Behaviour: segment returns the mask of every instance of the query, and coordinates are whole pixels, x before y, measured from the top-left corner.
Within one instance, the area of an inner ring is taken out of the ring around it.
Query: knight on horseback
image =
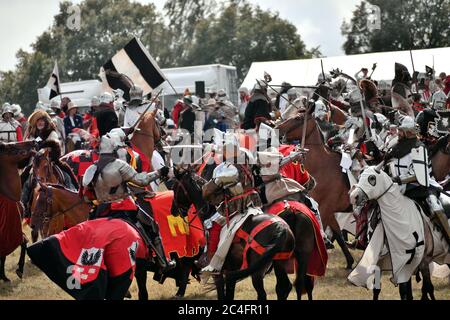
[[[280,167],[301,157],[303,152],[298,152],[286,157],[275,148],[271,147],[265,151],[258,152],[259,166],[260,167],[258,175],[260,179],[260,183],[257,189],[263,204],[266,208],[276,202],[285,201],[295,201],[303,203],[313,212],[319,224],[322,237],[327,248],[335,248],[324,231],[317,202],[307,194],[309,188],[314,188],[314,183],[311,183],[308,189],[295,180],[285,177],[281,172]],[[310,181],[314,181],[311,177]]]
[[[203,186],[203,197],[217,207],[217,213],[210,218],[212,225],[209,232],[208,249],[209,265],[202,269],[202,278],[207,279],[212,273],[219,273],[221,270],[235,234],[249,216],[263,213],[261,209],[262,203],[258,193],[255,189],[255,184],[254,179],[246,158],[246,154],[240,150],[237,137],[232,134],[227,133],[225,136],[225,142],[223,148],[223,160],[225,161],[215,168],[212,179],[208,183]],[[206,226],[209,223],[205,221]]]
[[[398,129],[399,135],[399,139],[397,144],[389,150],[385,156],[385,163],[387,163],[393,181],[400,185],[402,193],[408,197],[419,202],[426,210],[425,211],[432,221],[441,229],[446,240],[450,243],[450,230],[447,216],[441,203],[439,197],[442,188],[430,174],[428,154],[426,148],[420,141],[417,136],[417,128],[413,118],[406,115]]]
[[[128,183],[143,187],[147,186],[153,181],[161,177],[167,176],[169,169],[165,167],[157,171],[146,173],[137,173],[129,164],[122,160],[118,159],[117,151],[121,146],[131,132],[126,129],[118,129],[122,132],[109,133],[101,137],[99,151],[100,155],[99,160],[88,168],[83,178],[83,185],[86,189],[85,196],[97,206],[96,210],[92,218],[98,218],[108,216],[114,218],[121,218],[132,224],[140,233],[148,246],[150,251],[155,253],[157,262],[161,268],[162,273],[167,272],[175,267],[175,262],[167,260],[162,243],[158,225],[150,215],[137,205],[131,195],[131,191],[127,184]]]

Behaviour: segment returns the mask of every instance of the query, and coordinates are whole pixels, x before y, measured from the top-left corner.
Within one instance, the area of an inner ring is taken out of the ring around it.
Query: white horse
[[[448,252],[448,245],[440,231],[434,225],[415,202],[402,194],[398,184],[392,182],[391,178],[377,167],[369,167],[363,171],[358,182],[350,195],[351,202],[354,206],[359,207],[369,200],[376,200],[380,208],[380,214],[379,221],[369,233],[371,238],[361,260],[348,277],[349,281],[358,286],[374,289],[374,299],[377,299],[380,291],[379,282],[382,270],[392,270],[392,282],[399,285],[401,299],[412,299],[411,277],[419,269],[423,276],[422,299],[428,299],[428,294],[434,299],[433,288],[429,271],[429,265],[431,261],[441,264],[450,264],[450,256]]]

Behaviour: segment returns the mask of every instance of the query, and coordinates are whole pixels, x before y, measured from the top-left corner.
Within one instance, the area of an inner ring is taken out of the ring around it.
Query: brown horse
[[[219,300],[234,298],[235,286],[237,281],[251,275],[253,285],[257,293],[259,300],[266,300],[266,294],[263,283],[263,279],[268,268],[272,265],[277,279],[276,292],[279,300],[286,300],[292,288],[292,286],[286,272],[288,260],[284,259],[278,260],[273,259],[277,252],[294,251],[295,256],[301,255],[307,265],[309,239],[314,238],[314,231],[309,229],[307,221],[302,228],[304,243],[303,248],[305,252],[294,250],[296,243],[287,223],[284,228],[275,223],[260,233],[256,235],[255,240],[264,247],[272,247],[261,256],[252,250],[247,251],[248,268],[238,271],[242,265],[244,249],[247,243],[242,239],[238,242],[233,243],[227,256],[223,268],[226,274],[225,278],[221,275],[214,277]],[[206,181],[195,173],[191,168],[183,172],[176,172],[176,181],[174,185],[174,200],[172,206],[172,213],[185,215],[190,206],[194,205],[198,215],[203,221],[216,212],[215,207],[204,200],[201,190]],[[241,228],[249,233],[262,222],[271,219],[272,215],[263,214],[248,218]],[[309,281],[305,280],[308,296],[312,290],[312,282],[310,291],[308,287]],[[299,277],[295,283],[300,285]],[[302,294],[297,289],[298,297]]]
[[[50,185],[42,184],[40,187],[35,209],[31,223],[36,228],[42,231],[42,237],[45,238],[58,233],[69,227],[71,227],[88,220],[91,207],[80,198],[79,194],[63,187],[59,185]],[[184,296],[189,276],[190,270],[196,267],[193,264],[194,258],[177,258],[177,267],[163,276],[167,277],[174,278],[179,288],[175,296],[177,298],[181,298]],[[140,300],[148,300],[148,293],[146,285],[147,281],[147,271],[157,272],[158,271],[147,263],[137,260],[136,276]],[[141,202],[138,196],[138,202],[142,208],[146,208],[145,204]]]
[[[437,181],[444,181],[450,172],[450,135],[440,138],[436,144],[431,152],[432,172],[433,175]]]
[[[31,220],[37,220],[33,218],[37,211],[36,205],[37,207],[38,198],[41,193],[41,189],[44,184],[65,185],[65,179],[64,174],[57,164],[60,154],[59,146],[54,149],[55,145],[52,145],[47,148],[43,148],[33,157],[31,172],[34,182],[32,185],[34,186],[33,191],[31,210]],[[33,243],[37,241],[39,233],[43,234],[40,228],[32,223],[30,226],[32,230],[32,239]]]
[[[310,195],[319,203],[319,208],[324,228],[328,226],[332,229],[333,233],[345,256],[347,264],[346,268],[351,270],[354,260],[344,240],[339,226],[335,217],[335,212],[345,212],[351,210],[349,195],[349,185],[340,165],[341,155],[332,151],[325,145],[317,124],[310,113],[307,116],[305,142],[305,147],[309,150],[304,163],[307,170],[316,180],[317,184]],[[288,142],[296,140],[301,141],[304,124],[304,114],[286,120],[275,128],[279,130],[280,135],[285,137]]]
[[[80,197],[78,193],[70,190],[58,184],[50,184],[40,183],[38,190],[38,195],[36,199],[36,203],[31,220],[31,224],[35,230],[40,230],[42,239],[68,228],[88,220],[91,207]]]
[[[151,165],[152,156],[155,149],[155,143],[161,141],[161,133],[158,125],[155,119],[156,109],[152,112],[148,112],[144,115],[132,137],[131,140],[132,145],[137,147],[147,158],[150,163],[150,171],[152,170]]]
[[[21,215],[18,203],[19,203],[21,194],[21,182],[19,174],[19,170],[25,166],[35,151],[36,145],[35,141],[28,141],[26,142],[4,144],[0,142],[0,232],[0,280],[9,281],[5,274],[5,264],[6,256],[13,252],[21,244],[21,253],[16,274],[22,278],[25,259],[26,239],[22,232],[21,221]]]

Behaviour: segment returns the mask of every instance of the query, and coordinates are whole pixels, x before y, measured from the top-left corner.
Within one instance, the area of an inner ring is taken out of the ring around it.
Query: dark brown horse
[[[317,185],[310,194],[319,204],[319,208],[324,228],[328,226],[332,229],[333,233],[345,256],[347,264],[346,268],[351,270],[354,260],[343,238],[342,233],[335,217],[335,212],[346,212],[351,210],[349,195],[349,184],[340,167],[341,155],[332,151],[325,145],[317,124],[310,113],[307,116],[305,142],[305,148],[309,149],[304,163],[307,170],[315,178]],[[289,119],[277,126],[281,137],[283,135],[288,142],[296,140],[301,141],[304,124],[304,114]]]
[[[450,172],[450,133],[444,137],[440,138],[436,144],[433,148],[430,155],[432,164],[432,173],[436,180],[440,182],[445,180],[447,176]]]
[[[19,174],[19,170],[25,166],[35,151],[36,145],[35,141],[28,141],[26,142],[4,144],[0,142],[0,238],[0,247],[1,251],[0,258],[0,280],[9,281],[5,274],[5,264],[6,256],[13,252],[21,244],[21,253],[16,274],[21,278],[23,274],[26,244],[26,240],[22,232],[21,223],[21,215],[19,207],[19,203],[21,194],[21,182]]]
[[[265,274],[272,263],[277,280],[276,291],[279,300],[287,299],[292,287],[286,272],[288,260],[273,260],[274,255],[278,252],[293,250],[296,257],[301,257],[306,264],[313,245],[309,240],[314,239],[314,233],[307,221],[298,220],[292,216],[288,217],[302,224],[297,226],[303,233],[303,250],[297,250],[297,239],[293,240],[292,231],[274,226],[257,235],[256,239],[263,247],[273,247],[261,256],[251,250],[246,254],[249,268],[239,271],[243,260],[243,252],[246,244],[241,240],[232,245],[224,263],[225,278],[221,275],[214,277],[219,300],[226,299],[233,299],[236,282],[250,275],[259,300],[266,300],[266,293],[264,289],[263,280]],[[172,213],[185,215],[192,204],[196,207],[197,214],[202,221],[209,218],[216,211],[215,207],[204,200],[201,190],[206,181],[190,168],[182,172],[175,170],[176,178],[174,185],[174,201],[172,207]],[[263,214],[248,218],[241,228],[248,233],[260,223],[274,216]],[[300,298],[302,288],[306,288],[309,298],[312,291],[312,284],[309,278],[298,275],[296,282],[298,297]],[[302,271],[302,266],[297,269]]]

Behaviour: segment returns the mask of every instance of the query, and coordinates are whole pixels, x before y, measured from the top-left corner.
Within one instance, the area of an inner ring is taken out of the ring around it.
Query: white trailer
[[[193,94],[195,94],[195,82],[200,81],[205,81],[205,91],[212,89],[217,91],[221,89],[225,90],[230,100],[233,104],[238,105],[239,98],[238,93],[238,83],[236,67],[217,64],[210,65],[204,65],[184,67],[174,68],[162,69],[163,73],[173,86],[177,94],[174,91],[167,81],[159,87],[163,89],[162,95],[164,106],[170,110],[172,109],[177,99],[181,98],[185,90],[188,89]]]
[[[92,97],[96,96],[98,97],[102,94],[103,90],[101,81],[97,80],[86,80],[82,81],[62,83],[60,85],[61,92],[62,97],[69,97],[71,100],[73,102],[80,107],[81,112],[90,107]],[[49,96],[50,94],[50,89],[47,87],[38,89],[38,96],[39,100],[45,104],[50,104]],[[61,101],[61,96],[57,96],[51,100]]]

